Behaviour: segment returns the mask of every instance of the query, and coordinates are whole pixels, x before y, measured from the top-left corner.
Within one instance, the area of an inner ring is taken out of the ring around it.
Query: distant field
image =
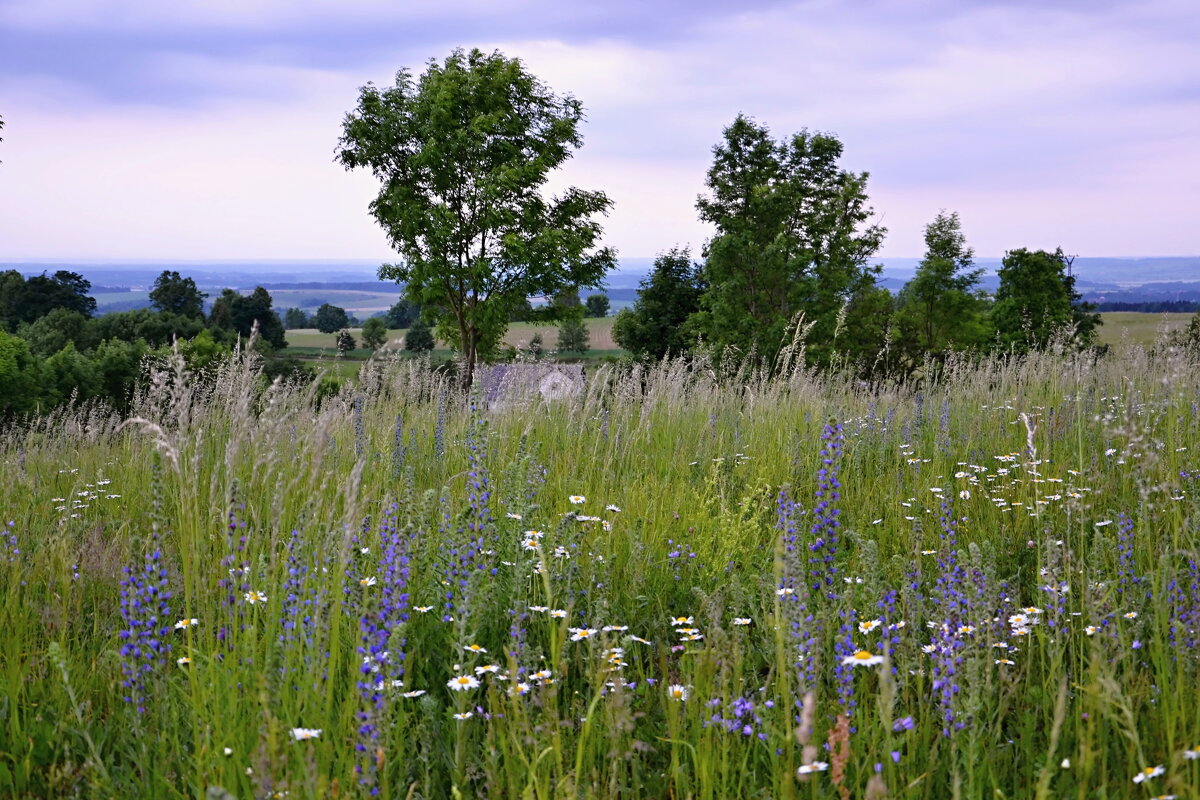
[[[1127,344],[1147,345],[1160,336],[1164,329],[1171,331],[1181,330],[1186,327],[1192,315],[1187,313],[1168,313],[1164,314],[1132,312],[1108,312],[1101,315],[1104,324],[1099,328],[1098,335],[1101,343],[1116,346]]]
[[[326,303],[343,308],[349,313],[362,318],[390,309],[400,297],[400,292],[376,292],[352,290],[284,289],[271,290],[274,308],[281,314],[288,308],[295,307],[311,311]]]

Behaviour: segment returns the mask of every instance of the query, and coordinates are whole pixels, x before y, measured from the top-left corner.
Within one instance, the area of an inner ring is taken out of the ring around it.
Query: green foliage
[[[387,325],[383,319],[379,317],[371,317],[363,324],[362,331],[362,339],[364,346],[372,350],[376,350],[383,346],[387,341]]]
[[[73,343],[68,342],[63,349],[46,359],[43,370],[43,392],[49,405],[56,405],[74,397],[78,400],[86,400],[103,395],[102,375],[96,364],[85,355],[78,352]]]
[[[28,342],[32,352],[41,357],[47,357],[59,351],[68,343],[73,343],[78,350],[89,350],[93,343],[95,321],[91,321],[80,312],[64,308],[55,308],[47,314],[31,323],[22,324],[17,333]]]
[[[703,287],[701,272],[693,263],[688,248],[673,248],[656,258],[652,272],[641,282],[637,300],[631,309],[625,309],[619,312],[613,324],[613,337],[622,348],[636,355],[660,359],[669,353],[679,355],[688,351],[695,343],[694,337],[689,337],[688,319],[699,310],[699,303]]]
[[[143,340],[152,348],[170,346],[176,339],[187,340],[197,336],[204,328],[203,319],[166,312],[155,312],[149,309],[138,309],[130,311],[108,313],[94,319],[91,324],[91,338],[94,342],[113,338],[129,342]]]
[[[370,209],[403,262],[380,268],[379,277],[405,283],[406,295],[437,321],[438,331],[464,355],[463,384],[470,387],[476,358],[494,354],[513,310],[531,295],[551,295],[568,286],[595,286],[613,265],[613,252],[595,248],[602,230],[594,218],[612,205],[602,193],[569,188],[548,201],[541,192],[551,175],[583,143],[578,129],[584,111],[576,98],[556,96],[515,60],[496,53],[456,50],[442,64],[432,60],[418,80],[402,69],[393,86],[382,90],[370,84],[361,89],[357,107],[345,118],[338,159],[348,169],[369,168],[382,185]]]
[[[558,328],[557,350],[561,353],[583,354],[589,350],[589,334],[586,326],[576,314],[563,319]]]
[[[283,320],[284,327],[288,330],[300,329],[312,327],[312,323],[308,316],[301,308],[291,307],[286,310]]]
[[[540,332],[535,332],[531,338],[529,344],[529,351],[535,360],[539,359],[544,353],[545,349],[543,337]]]
[[[704,274],[707,286],[700,302],[704,312],[696,318],[707,340],[719,354],[728,346],[748,355],[752,351],[769,363],[785,344],[791,323],[801,313],[809,327],[806,352],[810,361],[821,364],[831,361],[840,312],[853,295],[872,283],[879,268],[866,265],[879,247],[886,231],[880,225],[866,224],[873,212],[866,202],[867,173],[852,173],[838,167],[843,148],[836,136],[802,131],[776,143],[767,128],[740,114],[713,151],[714,159],[705,181],[710,193],[696,202],[702,220],[716,226],[716,234],[707,245]]]
[[[409,328],[420,315],[420,307],[402,296],[388,311],[385,320],[389,329],[397,330]]]
[[[1075,289],[1075,277],[1068,273],[1068,262],[1060,247],[1053,254],[1042,250],[1030,251],[1023,248],[1006,253],[999,274],[1000,281],[992,312],[997,344],[1001,349],[1019,352],[1044,349],[1054,335],[1070,329],[1078,347],[1090,346],[1095,336],[1095,328],[1102,323],[1099,314],[1094,313],[1094,305],[1083,302],[1081,296]]]
[[[586,316],[591,317],[604,317],[608,316],[610,309],[610,302],[608,296],[603,294],[591,294],[586,299]]]
[[[418,353],[431,351],[434,347],[435,342],[433,333],[429,325],[422,319],[418,317],[407,332],[404,341],[404,348],[408,351]]]
[[[313,326],[322,333],[332,333],[348,327],[351,323],[345,309],[327,303],[323,303],[318,309],[312,319]]]
[[[0,417],[31,412],[37,408],[42,395],[42,365],[39,359],[31,353],[27,342],[23,339],[0,330]]]
[[[967,246],[957,212],[946,215],[943,211],[925,228],[926,251],[913,279],[907,283],[898,296],[896,317],[897,345],[909,370],[923,363],[926,354],[940,363],[951,349],[966,350],[985,345],[990,335],[986,312],[986,301],[977,287],[984,270],[973,268],[973,250]]]
[[[92,316],[96,309],[96,301],[88,295],[92,284],[79,274],[61,269],[50,276],[45,273],[25,279],[17,270],[9,270],[0,274],[0,322],[8,331],[14,331],[23,323],[31,323],[60,308],[76,312],[86,317]]]
[[[271,349],[276,350],[288,347],[282,323],[272,308],[273,301],[268,291],[259,285],[249,296],[244,296],[231,289],[224,289],[219,297],[214,301],[209,318],[210,325],[217,330],[223,330],[244,338],[249,338],[253,329],[257,323],[259,339]]]
[[[192,277],[183,278],[178,271],[164,270],[156,279],[149,295],[152,304],[157,310],[195,319],[204,319],[204,300],[208,295],[200,291]]]
[[[99,389],[98,394],[120,409],[126,408],[132,391],[141,373],[142,360],[148,349],[143,341],[104,340],[95,350],[91,359],[97,370],[99,379]],[[206,330],[200,335],[207,335]]]

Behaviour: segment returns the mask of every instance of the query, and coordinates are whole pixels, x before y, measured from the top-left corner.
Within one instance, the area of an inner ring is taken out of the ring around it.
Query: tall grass
[[[264,386],[248,356],[197,377],[176,366],[152,372],[126,420],[100,407],[73,408],[5,431],[0,441],[4,557],[0,565],[0,795],[20,797],[913,797],[1195,797],[1200,790],[1200,575],[1197,528],[1200,370],[1185,353],[1133,349],[1103,361],[1058,353],[950,367],[936,385],[880,387],[798,369],[783,377],[724,372],[706,363],[594,370],[576,399],[494,412],[479,409],[422,362],[372,362],[341,396],[319,399],[315,387]]]

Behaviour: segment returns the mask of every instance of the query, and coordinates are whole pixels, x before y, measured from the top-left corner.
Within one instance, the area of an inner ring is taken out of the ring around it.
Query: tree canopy
[[[438,321],[438,332],[459,348],[465,360],[464,385],[471,385],[475,359],[495,353],[513,307],[530,295],[550,295],[567,286],[596,286],[614,263],[613,251],[596,246],[602,229],[594,218],[612,205],[604,193],[568,188],[552,199],[542,194],[549,177],[581,144],[582,105],[575,97],[555,95],[516,60],[475,50],[456,50],[441,63],[432,60],[417,80],[405,69],[397,74],[394,85],[383,90],[370,83],[360,90],[357,107],[345,119],[336,159],[347,169],[368,168],[380,182],[380,191],[368,207],[402,261],[379,268],[379,277],[406,283],[406,295]]]
[[[164,270],[157,278],[149,295],[152,305],[160,311],[172,313],[187,317],[202,319],[204,315],[204,300],[208,295],[199,290],[194,280],[190,277],[181,277],[179,272]]]
[[[698,326],[718,351],[730,345],[747,354],[755,350],[761,358],[772,359],[785,342],[789,324],[801,312],[809,325],[808,354],[817,362],[827,362],[852,296],[872,284],[879,268],[866,265],[884,240],[885,228],[867,222],[874,211],[867,205],[866,186],[868,173],[852,173],[838,166],[844,148],[836,136],[802,131],[775,142],[767,128],[740,114],[724,132],[723,141],[715,146],[706,184],[710,192],[697,200],[701,219],[716,226],[716,233],[706,246],[705,281]]]
[[[1070,327],[1075,341],[1079,346],[1089,346],[1095,338],[1095,329],[1101,322],[1099,314],[1094,313],[1094,305],[1083,302],[1081,296],[1075,289],[1075,277],[1068,272],[1068,261],[1060,247],[1052,253],[1043,250],[1031,251],[1021,248],[1006,253],[998,274],[1000,280],[992,313],[998,346],[1020,352],[1045,348],[1052,336]]]
[[[694,343],[686,332],[685,323],[698,309],[702,286],[700,270],[692,261],[688,248],[674,248],[656,257],[652,273],[641,281],[638,297],[632,308],[624,309],[617,314],[613,324],[613,337],[621,347],[637,355],[660,359],[669,352],[678,355],[689,350]]]
[[[349,317],[344,309],[325,302],[317,310],[312,319],[312,323],[317,330],[323,333],[333,333],[349,327],[350,323]]]

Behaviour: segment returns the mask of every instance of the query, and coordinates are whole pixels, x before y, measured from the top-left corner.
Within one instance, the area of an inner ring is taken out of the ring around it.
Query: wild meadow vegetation
[[[0,444],[4,557],[0,568],[0,795],[19,797],[695,797],[1196,797],[1200,792],[1200,540],[1196,527],[1200,473],[1200,369],[1187,350],[1127,348],[1106,358],[1061,351],[967,365],[950,362],[938,382],[881,386],[796,367],[776,375],[726,374],[703,360],[592,370],[583,395],[553,404],[492,411],[421,361],[374,362],[337,396],[260,379],[254,354],[237,356],[196,375],[169,364],[150,375],[125,415],[86,405],[5,429]]]

